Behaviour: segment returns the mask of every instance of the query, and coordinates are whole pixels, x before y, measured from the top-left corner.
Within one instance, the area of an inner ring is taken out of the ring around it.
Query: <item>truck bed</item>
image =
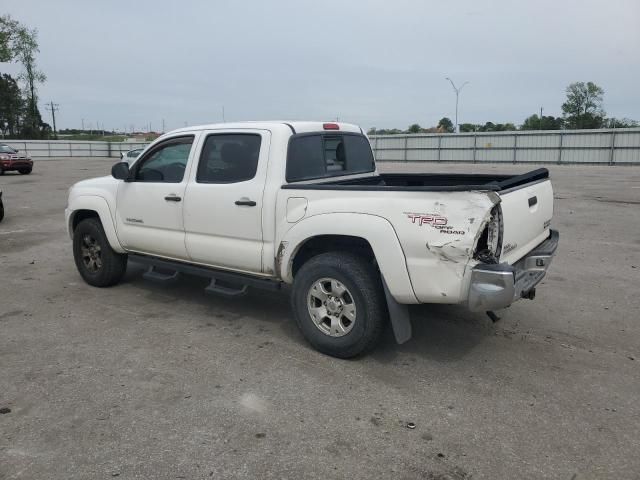
[[[496,191],[504,191],[534,182],[549,178],[549,171],[545,168],[541,168],[519,175],[481,174],[405,174],[387,173],[364,177],[332,180],[317,182],[296,182],[283,185],[283,189],[339,190],[350,190],[373,191],[377,190],[400,191],[471,191],[475,190]]]

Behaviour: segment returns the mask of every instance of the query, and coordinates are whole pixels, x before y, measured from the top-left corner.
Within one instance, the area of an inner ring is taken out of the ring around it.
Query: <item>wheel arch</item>
[[[347,213],[332,213],[307,217],[289,230],[279,244],[276,256],[276,267],[285,283],[292,283],[296,272],[305,261],[320,253],[331,251],[350,251],[371,257],[375,260],[392,296],[400,303],[418,303],[413,290],[407,269],[405,257],[394,229],[386,219],[375,215]]]
[[[101,197],[93,196],[80,196],[75,198],[69,208],[70,213],[68,217],[68,221],[67,226],[70,237],[73,238],[73,233],[78,224],[83,220],[89,218],[97,218],[100,222],[104,230],[110,245],[113,250],[119,253],[126,253],[125,249],[123,248],[118,239],[113,218],[106,200]]]

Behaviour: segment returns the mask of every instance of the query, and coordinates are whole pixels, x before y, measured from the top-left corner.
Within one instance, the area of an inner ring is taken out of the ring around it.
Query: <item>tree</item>
[[[27,117],[26,121],[29,125],[32,132],[41,131],[42,121],[37,108],[37,84],[46,81],[46,76],[36,67],[35,54],[39,52],[36,29],[29,29],[13,19],[8,15],[0,16],[0,61],[9,61],[16,60],[21,64],[23,69],[18,78],[26,83],[27,89]]]
[[[618,119],[613,117],[605,119],[605,127],[610,128],[627,128],[636,127],[640,126],[640,122],[630,119],[626,118]]]
[[[368,130],[367,135],[376,135],[377,131],[376,132],[376,127],[372,127]]]
[[[7,74],[2,74],[0,77],[0,129],[5,130],[4,122],[8,124],[7,128],[9,135],[17,135],[20,130],[22,121],[24,114],[24,100],[17,82],[14,78]]]
[[[562,105],[563,116],[566,123],[566,127],[572,129],[602,128],[605,113],[603,106],[603,100],[604,90],[593,82],[576,82],[569,85],[566,90],[567,98]]]
[[[437,127],[447,133],[453,133],[455,130],[453,123],[448,117],[443,117],[438,123]]]
[[[413,134],[420,133],[422,129],[419,124],[414,124],[410,125],[407,131],[409,133]]]
[[[0,62],[8,62],[12,61],[15,55],[13,45],[14,34],[19,27],[19,23],[11,18],[9,15],[0,16]]]
[[[561,117],[543,116],[541,120],[537,114],[533,114],[525,120],[521,126],[521,130],[558,130],[563,127],[564,121]]]

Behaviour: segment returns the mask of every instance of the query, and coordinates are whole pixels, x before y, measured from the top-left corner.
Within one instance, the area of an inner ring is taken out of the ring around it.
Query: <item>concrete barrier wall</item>
[[[372,135],[370,139],[377,161],[414,162],[426,161],[431,162],[506,163],[607,164],[640,164],[640,128],[624,129],[576,130],[497,132],[486,132],[455,134]]]

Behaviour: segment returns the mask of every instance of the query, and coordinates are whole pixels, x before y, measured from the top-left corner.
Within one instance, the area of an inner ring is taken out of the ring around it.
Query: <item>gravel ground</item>
[[[67,188],[77,180],[108,173],[111,160],[73,159],[38,161],[31,176],[8,174],[0,178],[8,215],[0,225],[0,413],[0,437],[0,479],[174,478],[505,479],[640,479],[640,167],[550,167],[556,192],[555,228],[561,230],[561,247],[535,302],[521,301],[502,313],[498,324],[458,306],[419,306],[411,309],[415,338],[399,347],[388,329],[380,348],[365,358],[345,362],[318,354],[307,345],[293,323],[286,295],[254,291],[239,301],[205,295],[203,279],[187,278],[168,288],[141,280],[141,271],[131,266],[123,283],[107,290],[84,285],[75,269],[63,220]],[[387,171],[526,171],[528,166],[397,164],[380,165]]]

